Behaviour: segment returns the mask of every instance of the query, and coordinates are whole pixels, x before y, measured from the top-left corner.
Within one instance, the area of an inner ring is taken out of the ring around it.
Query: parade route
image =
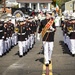
[[[41,47],[42,47],[42,41],[40,41],[36,40],[36,42],[33,48],[26,54],[24,55],[26,56],[20,57],[18,55],[18,45],[12,48],[11,51],[2,57],[0,57],[0,75],[46,75],[46,67],[44,63],[44,59],[43,50]],[[49,64],[49,75],[75,75],[75,57],[72,57],[71,54],[66,46],[64,45],[63,40],[63,35],[60,27],[57,27],[57,30],[55,34],[54,48],[52,57],[51,64]]]

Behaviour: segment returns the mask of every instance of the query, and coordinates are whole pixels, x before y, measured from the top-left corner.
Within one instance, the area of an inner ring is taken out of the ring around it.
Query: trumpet
[[[67,27],[68,32],[69,32],[73,31],[73,27],[69,26],[71,27]]]
[[[15,27],[14,32],[18,33],[19,32],[19,28],[16,28]]]

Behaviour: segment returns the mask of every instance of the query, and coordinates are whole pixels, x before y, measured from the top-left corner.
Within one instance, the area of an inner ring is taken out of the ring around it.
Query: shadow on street
[[[65,45],[63,41],[59,41],[60,46],[61,45],[63,52],[63,54],[67,54],[71,55],[71,53],[67,45],[66,44]]]

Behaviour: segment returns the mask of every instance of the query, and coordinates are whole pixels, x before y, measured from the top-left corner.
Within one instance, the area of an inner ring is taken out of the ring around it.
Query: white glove
[[[53,31],[55,30],[51,25],[50,29]]]
[[[37,36],[37,40],[41,41],[40,40],[40,34],[38,32]]]
[[[24,39],[27,40],[27,38]]]
[[[4,39],[4,36],[2,36],[2,39]]]

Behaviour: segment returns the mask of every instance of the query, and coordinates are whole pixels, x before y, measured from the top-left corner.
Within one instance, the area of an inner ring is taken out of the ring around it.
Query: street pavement
[[[24,56],[20,58],[18,55],[18,45],[12,48],[11,51],[2,57],[0,57],[0,75],[45,75],[45,70],[43,70],[44,60],[44,58],[42,46],[42,41],[38,41],[36,38],[36,42],[33,48]],[[48,74],[51,75],[75,75],[75,57],[72,57],[71,54],[66,46],[64,45],[63,40],[63,35],[60,27],[57,27],[57,30],[55,34],[54,48],[52,58],[52,62],[50,66],[48,67],[53,67],[48,71],[53,73]]]
[[[55,36],[54,49],[52,57],[52,60],[53,64],[52,62],[53,66],[52,64],[53,69],[52,73],[53,71],[53,75],[75,75],[75,57],[72,57],[72,56],[69,50],[65,44],[64,46],[63,38],[63,34],[61,30],[61,28],[57,28],[57,31]]]

